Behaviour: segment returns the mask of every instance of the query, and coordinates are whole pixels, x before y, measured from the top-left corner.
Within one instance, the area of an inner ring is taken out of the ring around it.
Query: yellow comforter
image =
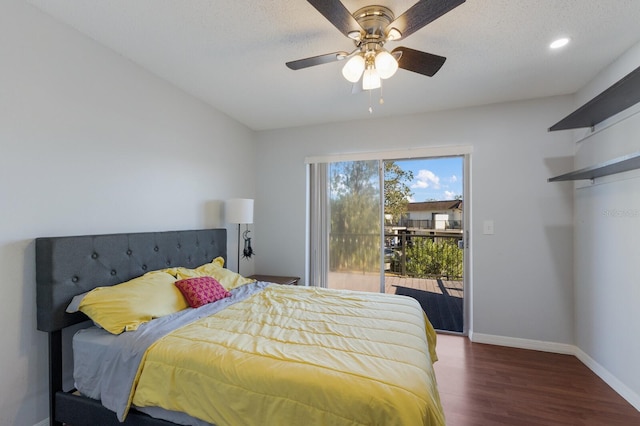
[[[184,327],[159,340],[149,348],[140,369],[132,404],[139,406],[159,406],[169,410],[182,411],[218,426],[259,425],[325,425],[329,426],[352,425],[445,425],[432,365],[435,360],[435,333],[417,302],[408,297],[289,286],[272,285],[260,292],[215,314]]]

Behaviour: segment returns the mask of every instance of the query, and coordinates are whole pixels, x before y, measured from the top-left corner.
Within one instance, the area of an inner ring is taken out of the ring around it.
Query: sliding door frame
[[[463,284],[464,304],[463,335],[468,335],[473,328],[473,309],[472,263],[473,259],[471,239],[472,207],[471,156],[474,148],[470,145],[453,145],[403,149],[399,150],[338,154],[306,157],[307,173],[306,227],[305,282],[309,285],[326,285],[326,281],[322,279],[317,283],[316,279],[320,276],[327,276],[310,267],[315,257],[317,261],[318,247],[311,246],[317,243],[317,230],[312,230],[311,215],[313,209],[317,209],[319,197],[324,196],[311,188],[318,174],[318,169],[310,166],[314,164],[327,164],[335,162],[377,160],[382,189],[384,180],[383,161],[422,159],[431,159],[439,157],[463,157],[463,175],[464,180],[463,189],[464,209],[463,213],[464,221],[463,242],[464,248],[463,253],[464,271]],[[380,291],[384,293],[384,253],[381,249]],[[384,210],[381,206],[380,213],[381,224],[384,224]],[[384,233],[381,231],[381,247],[384,247]]]

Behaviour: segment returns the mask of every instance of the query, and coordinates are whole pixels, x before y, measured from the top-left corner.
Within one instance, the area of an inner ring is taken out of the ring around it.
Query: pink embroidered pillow
[[[226,290],[217,280],[209,276],[190,278],[176,281],[175,284],[184,296],[191,307],[196,308],[215,301],[231,296],[231,293]]]

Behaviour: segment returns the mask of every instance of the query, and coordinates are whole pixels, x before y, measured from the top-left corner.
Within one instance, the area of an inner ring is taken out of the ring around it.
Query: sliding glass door
[[[401,294],[413,297],[419,301],[438,329],[459,332],[465,332],[467,304],[464,297],[467,263],[468,234],[464,226],[468,221],[466,183],[468,178],[469,158],[467,154],[412,157],[410,160],[397,155],[387,160],[382,152],[379,159],[348,159],[340,158],[309,162],[308,284],[337,289]]]

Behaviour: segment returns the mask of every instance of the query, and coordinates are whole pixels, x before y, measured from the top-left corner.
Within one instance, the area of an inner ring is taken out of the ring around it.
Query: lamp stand
[[[240,273],[240,232],[241,224],[238,224],[238,237],[237,242],[238,246],[237,265],[237,271],[239,275]]]

